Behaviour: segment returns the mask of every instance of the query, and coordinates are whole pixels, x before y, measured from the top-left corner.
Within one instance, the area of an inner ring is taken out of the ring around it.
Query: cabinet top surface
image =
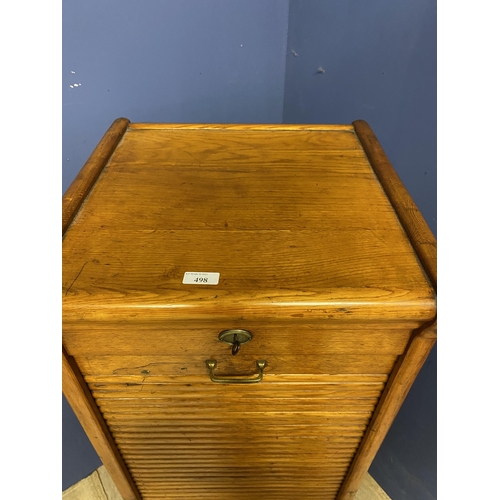
[[[370,320],[431,319],[435,312],[435,294],[394,211],[368,161],[352,126],[271,129],[264,127],[175,127],[132,124],[127,130],[63,238],[63,321],[108,320],[112,321],[201,319],[207,316],[236,319],[248,318]],[[218,284],[182,284],[186,272],[219,273]]]

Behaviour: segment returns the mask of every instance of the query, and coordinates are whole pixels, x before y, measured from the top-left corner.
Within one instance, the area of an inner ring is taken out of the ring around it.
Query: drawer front
[[[241,346],[241,355],[251,355],[257,357],[267,355],[301,355],[375,354],[399,355],[403,353],[412,331],[420,325],[411,323],[392,324],[380,323],[356,324],[349,326],[337,323],[299,324],[254,324],[246,321],[245,325],[214,325],[209,323],[202,327],[193,328],[184,324],[168,327],[163,326],[118,324],[93,324],[85,327],[80,324],[64,325],[63,338],[64,347],[70,356],[84,356],[123,355],[189,357],[198,355],[212,357],[226,356],[230,351],[231,347],[217,339],[220,331],[231,328],[247,328],[253,335],[252,340]]]
[[[233,357],[230,347],[198,330],[185,331],[186,335],[175,335],[167,342],[150,333],[142,336],[139,347],[132,352],[131,344],[117,344],[113,352],[102,340],[86,347],[77,333],[69,336],[75,359],[132,475],[144,499],[302,499],[332,499],[341,486],[398,357],[403,352],[411,332],[403,330],[351,329],[285,330],[281,327],[272,338],[257,335]],[[256,359],[266,359],[262,381],[251,384],[213,383],[206,364],[207,359],[217,360],[214,376],[229,379],[256,378]]]

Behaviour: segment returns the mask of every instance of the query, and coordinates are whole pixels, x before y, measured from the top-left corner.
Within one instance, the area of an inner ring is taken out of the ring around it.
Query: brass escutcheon
[[[220,341],[233,346],[235,339],[236,334],[236,340],[241,344],[247,343],[252,339],[253,335],[249,331],[242,329],[228,329],[220,332],[218,337]]]

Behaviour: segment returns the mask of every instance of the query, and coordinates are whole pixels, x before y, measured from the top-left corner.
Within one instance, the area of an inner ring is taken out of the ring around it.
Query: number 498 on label
[[[205,285],[218,285],[220,273],[206,272],[185,272],[182,283],[184,284]]]

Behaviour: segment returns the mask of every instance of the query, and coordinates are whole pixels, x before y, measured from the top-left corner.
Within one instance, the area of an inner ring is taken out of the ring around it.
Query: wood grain
[[[95,449],[114,481],[124,500],[140,500],[140,495],[132,479],[129,474],[111,435],[75,364],[63,351],[62,359],[63,377],[63,392]]]
[[[361,444],[358,453],[354,459],[349,472],[339,494],[338,500],[346,500],[354,498],[365,473],[366,473],[389,429],[414,381],[436,341],[435,325],[431,326],[416,333],[409,346],[406,353],[402,356],[389,381],[371,421],[369,427]]]
[[[244,325],[237,323],[230,323],[222,328],[219,321],[204,322],[207,326],[187,324],[179,324],[157,325],[149,323],[145,324],[93,324],[90,331],[80,323],[64,324],[64,345],[68,353],[74,356],[88,357],[112,355],[129,355],[140,352],[143,356],[167,354],[174,356],[185,355],[203,355],[217,359],[228,356],[231,347],[218,340],[218,334],[223,329],[246,327],[253,335],[253,340],[243,346],[240,354],[258,356],[268,354],[280,355],[292,352],[297,356],[310,355],[356,354],[373,355],[399,355],[403,353],[413,330],[419,325],[415,324],[392,324],[388,322],[346,325],[345,323],[321,322],[315,324],[299,323],[295,317],[294,322],[273,324],[268,322],[264,324],[253,321],[246,321]]]
[[[367,424],[358,424],[351,422],[347,424],[327,424],[310,427],[306,423],[296,422],[291,429],[285,422],[268,422],[266,428],[259,427],[255,422],[233,422],[234,434],[227,436],[227,430],[213,422],[205,422],[180,420],[157,426],[151,426],[144,422],[137,424],[110,424],[109,428],[114,436],[139,436],[146,442],[149,437],[161,440],[166,436],[173,439],[183,437],[193,440],[205,439],[223,443],[225,437],[241,442],[241,433],[254,436],[265,441],[269,439],[275,440],[291,435],[298,439],[322,439],[327,438],[336,439],[358,437],[362,436],[367,428]]]
[[[351,321],[358,320],[415,320],[423,323],[435,315],[435,299],[412,248],[353,131],[349,130],[241,130],[206,126],[202,129],[180,128],[129,129],[121,141],[65,239],[63,283],[63,321],[138,321],[146,313],[151,321],[200,320],[209,316],[223,320],[293,318]],[[221,279],[217,286],[183,286],[183,272],[199,269],[220,273]]]
[[[128,480],[144,500],[165,499],[341,499],[352,498],[435,339],[433,322],[436,315],[435,243],[372,133],[361,121],[350,125],[299,125],[133,124],[118,120],[99,146],[66,200],[67,221],[63,247],[63,344],[72,358],[67,357],[68,380],[77,380],[74,405],[88,410],[79,416],[101,429],[93,441],[108,454],[118,481]],[[263,382],[246,386],[211,383],[204,360],[216,358],[218,376],[247,376],[255,372],[255,359],[267,359]],[[255,337],[235,356],[216,337],[226,328],[247,328]],[[181,284],[185,271],[220,272],[218,285],[188,286]]]
[[[288,442],[286,447],[281,443],[266,446],[264,453],[250,443],[240,448],[234,447],[233,448],[227,447],[215,448],[214,444],[211,446],[199,447],[195,446],[189,447],[166,447],[162,449],[154,448],[139,448],[124,444],[120,447],[127,456],[129,463],[159,465],[167,463],[168,459],[172,459],[175,453],[175,458],[181,458],[188,456],[192,458],[197,455],[198,460],[200,454],[207,458],[217,456],[223,449],[226,456],[236,455],[240,457],[244,454],[249,457],[259,457],[263,455],[268,457],[275,456],[281,457],[285,448],[288,453],[311,455],[318,456],[319,452],[324,453],[325,461],[327,456],[333,458],[346,459],[349,464],[355,452],[355,448],[337,448],[333,442],[330,446],[319,446],[315,448],[309,443],[308,442],[297,443],[293,446]]]
[[[254,373],[256,359],[267,359],[267,364],[263,373],[282,374],[312,374],[317,375],[326,374],[330,375],[341,374],[386,374],[390,373],[397,359],[397,355],[371,354],[360,354],[304,355],[298,360],[296,355],[276,355],[268,351],[259,353],[258,358],[253,354],[243,354],[233,357],[228,351],[217,360],[216,374],[222,376],[230,376],[235,375],[242,376]],[[146,375],[144,383],[154,382],[154,376],[204,375],[208,373],[205,361],[212,358],[214,353],[208,352],[200,355],[186,354],[179,356],[168,355],[158,356],[105,356],[77,358],[77,362],[83,374],[102,375],[133,375],[137,376]],[[122,385],[131,386],[127,383]],[[105,385],[101,384],[103,390]]]
[[[63,492],[63,500],[123,500],[109,476],[105,468],[103,466],[98,469],[90,476]],[[369,474],[367,473],[356,496],[356,500],[389,500],[389,498]],[[288,478],[293,481],[296,473],[299,477],[312,478],[319,473],[333,479],[334,475],[328,470],[320,472],[322,469],[308,469],[300,471],[296,471],[293,475],[288,476],[286,471],[282,472],[274,468],[270,475],[276,474],[278,478]],[[233,476],[239,475],[243,477],[248,476],[248,472],[235,468],[228,470],[227,468],[217,472],[212,471],[207,473],[201,470],[195,472],[198,477],[215,477],[219,474],[229,473]],[[170,474],[171,478],[185,479],[186,475]]]
[[[85,383],[73,358],[66,353],[63,344],[62,363],[62,374],[63,392],[95,449],[112,478],[124,500],[140,500],[141,496],[125,465],[110,433]],[[64,236],[109,159],[125,133],[129,124],[129,119],[120,118],[114,121],[89,158],[63,196],[62,205],[62,235]]]
[[[229,426],[232,430],[231,434],[225,433],[223,425],[212,420],[204,422],[197,419],[187,421],[180,418],[168,420],[164,419],[157,424],[153,421],[145,421],[141,419],[136,421],[120,421],[108,423],[109,428],[113,435],[125,434],[149,437],[145,434],[151,432],[149,435],[167,435],[175,437],[175,433],[194,439],[204,438],[208,440],[212,439],[222,442],[227,434],[228,439],[242,439],[242,436],[256,436],[261,440],[277,439],[281,436],[291,433],[298,438],[312,438],[337,437],[340,441],[340,437],[362,436],[367,427],[368,422],[354,422],[350,419],[336,422],[330,421],[328,417],[321,419],[316,417],[299,421],[292,416],[287,419],[281,418],[274,421],[271,418],[245,422],[235,421],[234,417],[223,421],[224,426]],[[258,427],[264,423],[266,428]]]
[[[350,499],[354,497],[361,481],[363,471],[367,471],[415,379],[436,341],[437,316],[416,330],[407,350],[395,368],[371,422],[366,435],[351,466],[349,473],[339,493],[339,500]],[[387,157],[371,128],[364,120],[352,122],[357,135],[373,168],[405,231],[433,287],[437,292],[437,246],[435,238],[420,212]]]
[[[437,290],[437,245],[436,240],[421,213],[394,169],[368,123],[362,120],[352,122],[357,135],[375,172],[389,199],[393,205],[410,240],[435,289]]]
[[[354,500],[391,500],[387,494],[382,489],[373,478],[370,474],[366,473],[360,486]]]
[[[130,129],[143,130],[212,130],[223,130],[253,132],[258,131],[295,131],[299,130],[314,131],[326,131],[330,132],[335,131],[353,131],[353,126],[349,124],[239,124],[211,123],[213,124],[199,123],[142,123],[136,122],[130,124]]]
[[[129,124],[129,120],[124,118],[119,118],[114,121],[91,155],[63,196],[62,211],[62,232],[63,236],[71,223],[80,207],[96,181],[119,142],[125,133]]]

